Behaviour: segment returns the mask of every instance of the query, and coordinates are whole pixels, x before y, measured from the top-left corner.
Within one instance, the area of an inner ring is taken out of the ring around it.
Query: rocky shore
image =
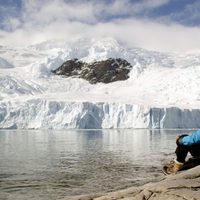
[[[80,196],[72,197],[67,197],[63,200],[200,200],[200,166],[195,167],[195,168],[178,173],[175,175],[171,175],[157,182],[153,183],[149,183],[139,187],[132,187],[127,189],[109,193],[103,194],[84,195]]]

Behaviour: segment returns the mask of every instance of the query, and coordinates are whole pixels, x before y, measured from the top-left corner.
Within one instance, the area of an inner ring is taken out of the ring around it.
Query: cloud
[[[135,3],[134,3],[130,0],[112,0],[114,1],[109,1],[111,3],[106,3],[107,1],[99,1],[101,2],[97,4],[93,4],[93,9],[95,9],[95,13],[98,18],[98,20],[105,19],[107,19],[117,17],[129,17],[134,16],[141,13],[145,16],[146,16],[145,13],[147,13],[153,10],[154,9],[169,3],[171,1],[169,0],[145,0],[135,1]]]
[[[170,51],[174,52],[176,51],[183,52],[195,50],[199,49],[200,45],[200,39],[198,36],[200,33],[200,28],[185,27],[181,25],[174,24],[168,25],[157,23],[146,20],[127,19],[129,20],[120,20],[110,23],[104,24],[100,24],[93,29],[92,36],[98,33],[104,35],[102,36],[110,35],[125,43],[130,46],[138,46],[143,48],[161,51]]]
[[[70,1],[72,0],[23,0],[22,14],[15,18],[11,17],[9,23],[12,28],[10,32],[3,30],[0,31],[0,36],[2,44],[19,45],[27,45],[53,39],[60,39],[69,40],[75,37],[113,37],[121,42],[125,43],[131,47],[136,46],[148,49],[163,51],[187,51],[200,49],[200,39],[197,38],[200,33],[200,28],[196,27],[188,27],[170,22],[168,24],[149,19],[147,17],[139,18],[136,16],[140,13],[147,13],[151,10],[167,4],[171,2],[170,0],[147,0],[135,1],[135,3],[130,0],[110,0],[112,1],[104,0],[101,1],[79,0]]]
[[[170,2],[170,0],[141,0],[134,3],[130,0],[103,0],[99,1],[85,0],[76,0],[72,1],[60,0],[23,0],[23,21],[29,21],[36,22],[36,24],[40,24],[49,23],[53,21],[59,20],[63,21],[66,20],[82,22],[87,23],[96,23],[104,21],[112,20],[113,18],[130,17],[140,13],[147,13],[151,10],[164,5]]]
[[[48,24],[55,21],[74,21],[85,22],[95,21],[94,10],[92,6],[92,4],[86,3],[88,2],[82,3],[85,1],[79,3],[75,3],[73,2],[67,3],[66,4],[64,0],[54,0],[50,1],[44,0],[43,1],[39,0],[31,1],[33,0],[26,0],[23,5],[24,5],[23,11],[24,10],[23,18],[25,22],[28,21],[34,23],[38,25]]]

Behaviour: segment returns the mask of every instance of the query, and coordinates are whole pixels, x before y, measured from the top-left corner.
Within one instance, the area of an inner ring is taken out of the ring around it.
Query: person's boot
[[[173,160],[169,165],[165,166],[165,169],[164,169],[167,174],[174,174],[178,172],[176,171],[180,171],[183,167],[184,163],[178,162],[177,160]]]

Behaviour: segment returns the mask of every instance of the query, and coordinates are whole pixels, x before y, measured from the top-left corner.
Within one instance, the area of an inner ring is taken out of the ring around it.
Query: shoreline
[[[125,189],[107,193],[100,193],[87,195],[83,195],[68,197],[66,197],[62,200],[198,200],[200,196],[200,166],[184,171],[178,173],[174,175],[170,175],[159,181],[155,182],[151,182],[138,187],[135,186]]]

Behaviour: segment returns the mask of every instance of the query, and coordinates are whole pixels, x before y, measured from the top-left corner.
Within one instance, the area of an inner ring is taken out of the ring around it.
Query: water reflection
[[[115,190],[124,187],[141,184],[152,180],[161,175],[160,169],[164,157],[174,151],[176,135],[185,132],[180,130],[163,131],[157,130],[117,130],[77,131],[73,130],[63,131],[2,131],[0,133],[0,199],[13,200],[38,199],[36,200],[57,199],[71,195],[95,192]]]

